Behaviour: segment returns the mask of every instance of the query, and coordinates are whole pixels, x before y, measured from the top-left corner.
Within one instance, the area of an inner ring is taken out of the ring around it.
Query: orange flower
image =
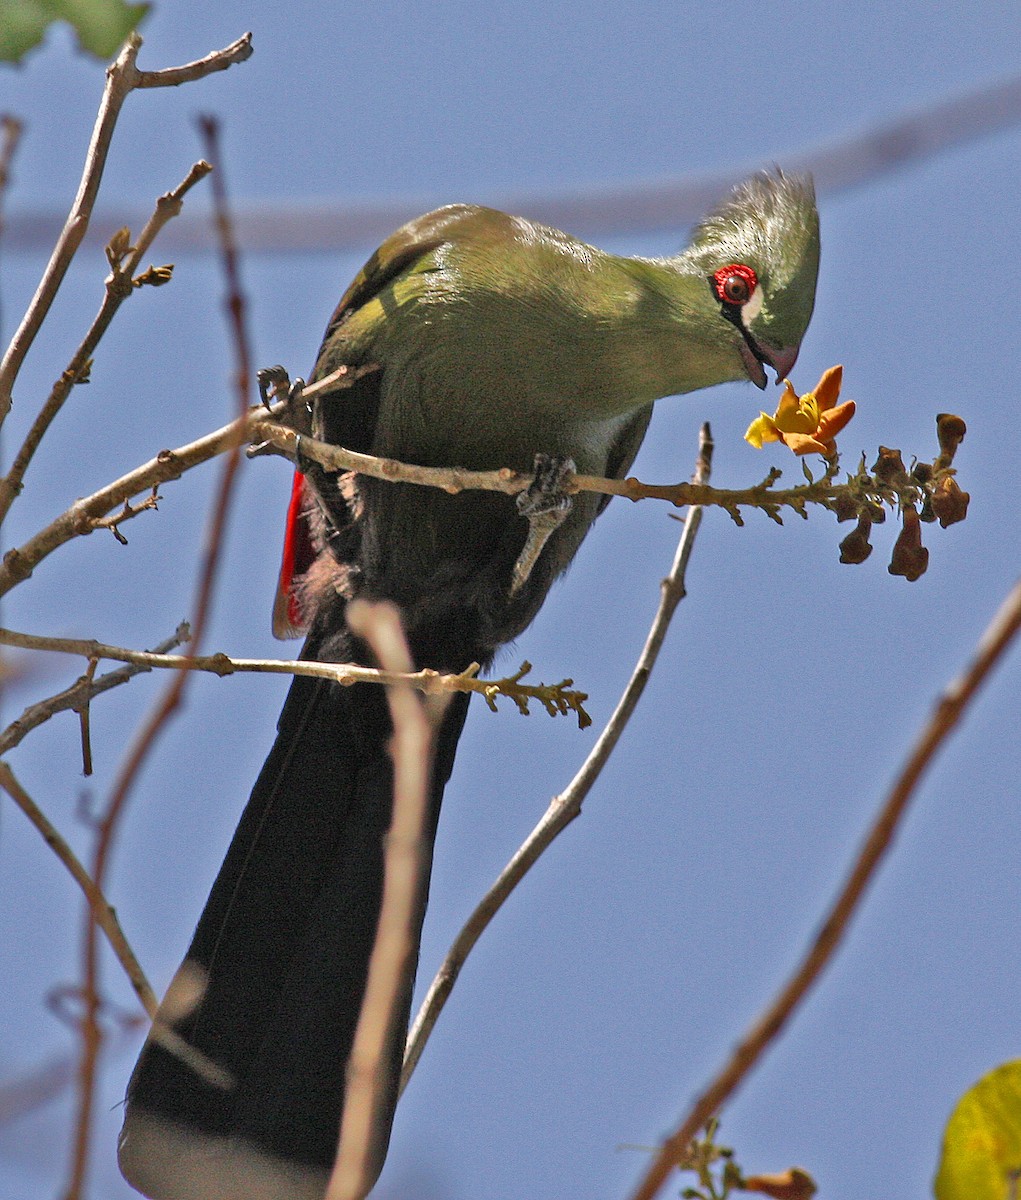
[[[788,380],[784,381],[784,393],[773,416],[763,413],[751,424],[745,434],[745,440],[760,450],[766,442],[781,441],[798,456],[816,452],[830,459],[836,452],[835,438],[855,414],[854,401],[838,402],[843,369],[838,364],[824,372],[816,388],[799,397]]]

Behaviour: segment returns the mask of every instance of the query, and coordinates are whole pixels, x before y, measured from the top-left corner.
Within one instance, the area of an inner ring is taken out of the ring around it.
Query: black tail
[[[294,681],[279,722],[277,739],[259,777],[196,930],[184,967],[197,967],[206,984],[196,1007],[172,1025],[187,1043],[230,1075],[232,1087],[217,1087],[153,1038],[146,1043],[130,1082],[119,1154],[123,1175],[145,1195],[163,1200],[320,1200],[336,1150],[348,1058],[360,1009],[381,905],[383,840],[392,816],[392,769],[385,745],[391,732],[384,689],[366,684],[347,688],[299,676]],[[447,711],[436,746],[428,840],[430,856],[442,795],[467,710],[467,696],[459,695]],[[376,1172],[381,1167],[390,1134],[414,978],[413,968],[405,981],[401,1017],[389,1051],[389,1101],[375,1136]],[[424,887],[417,919],[420,930],[426,899]]]

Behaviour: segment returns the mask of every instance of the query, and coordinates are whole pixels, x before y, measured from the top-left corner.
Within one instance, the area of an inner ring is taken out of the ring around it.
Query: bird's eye
[[[718,299],[725,304],[740,306],[748,302],[758,284],[756,273],[752,268],[742,264],[729,264],[716,271],[713,277],[714,286]]]

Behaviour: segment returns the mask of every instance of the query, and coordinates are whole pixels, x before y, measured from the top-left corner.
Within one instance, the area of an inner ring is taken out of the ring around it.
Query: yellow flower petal
[[[781,440],[781,434],[773,418],[762,411],[759,416],[750,424],[744,436],[745,440],[757,449],[761,449],[766,442],[772,442]]]
[[[762,448],[763,443],[782,440],[797,456],[815,452],[831,458],[836,454],[835,438],[855,414],[854,401],[838,403],[842,377],[842,366],[837,365],[824,372],[815,390],[799,396],[788,379],[784,381],[784,392],[773,416],[763,413],[750,425],[744,437],[756,448]]]
[[[815,427],[811,422],[810,417],[807,421],[801,409],[802,401],[788,380],[784,380],[784,393],[781,398],[774,417],[777,427],[784,432],[806,432]]]

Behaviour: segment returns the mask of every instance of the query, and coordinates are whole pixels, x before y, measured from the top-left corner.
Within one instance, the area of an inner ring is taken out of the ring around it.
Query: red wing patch
[[[306,491],[304,474],[295,471],[287,518],[281,566],[272,617],[272,632],[277,638],[284,640],[304,635],[308,627],[308,616],[303,610],[297,582],[312,565],[316,555],[306,510]]]

